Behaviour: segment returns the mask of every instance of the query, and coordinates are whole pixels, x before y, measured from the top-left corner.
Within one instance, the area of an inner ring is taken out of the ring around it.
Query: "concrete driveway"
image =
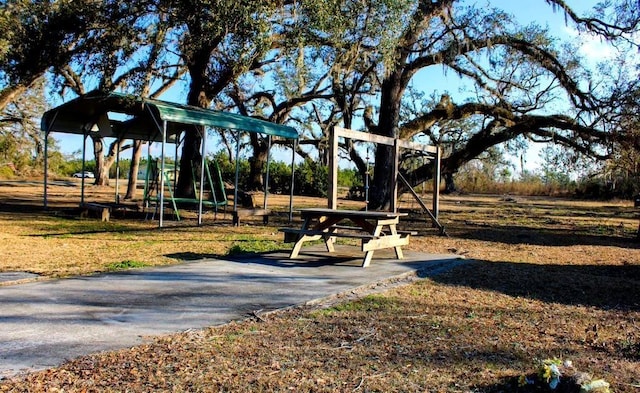
[[[352,247],[340,246],[337,250],[337,257],[330,257],[319,249],[307,248],[298,260],[289,260],[284,252],[223,259],[206,259],[174,266],[134,270],[124,272],[4,286],[0,287],[0,378],[23,372],[58,366],[66,360],[93,353],[129,347],[149,341],[152,337],[191,329],[223,324],[248,317],[255,312],[264,312],[307,303],[365,287],[385,288],[387,284],[402,278],[433,275],[464,262],[451,255],[433,255],[405,251],[405,260],[396,260],[393,251],[378,251],[367,269],[360,268],[362,253]]]

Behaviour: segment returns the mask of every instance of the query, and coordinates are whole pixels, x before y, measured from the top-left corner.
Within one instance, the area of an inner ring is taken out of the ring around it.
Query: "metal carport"
[[[44,207],[47,208],[48,148],[48,136],[52,132],[79,134],[85,137],[90,136],[111,137],[119,140],[128,139],[162,142],[161,153],[161,171],[165,169],[165,146],[168,141],[177,141],[179,136],[187,126],[206,126],[258,133],[268,135],[270,143],[273,136],[294,140],[294,149],[299,133],[292,127],[273,123],[241,115],[174,103],[115,92],[102,92],[96,90],[74,99],[44,113],[41,120],[41,128],[45,133]],[[160,207],[164,207],[164,180],[161,175]],[[206,155],[206,132],[204,132],[202,146],[202,166]],[[201,224],[202,206],[202,192],[200,192],[198,223]],[[111,119],[108,114],[118,114],[126,116],[126,120]],[[237,209],[237,188],[238,176],[236,172],[234,209]],[[163,208],[159,208],[159,227],[163,226]]]

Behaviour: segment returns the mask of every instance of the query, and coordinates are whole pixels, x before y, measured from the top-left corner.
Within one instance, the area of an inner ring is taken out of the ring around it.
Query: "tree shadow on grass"
[[[31,201],[25,198],[26,199],[17,199],[13,200],[9,203],[5,202],[0,202],[0,212],[17,214],[19,215],[24,214],[43,213],[47,212],[41,203],[40,205],[31,203]],[[60,208],[55,210],[61,210]]]
[[[338,256],[324,252],[312,252],[305,250],[298,259],[288,259],[289,250],[277,250],[279,251],[259,252],[246,252],[234,254],[219,255],[213,254],[191,253],[174,253],[164,255],[167,257],[180,260],[193,261],[210,258],[244,264],[254,264],[270,266],[280,268],[315,268],[327,266],[342,266],[350,268],[360,267],[362,262],[361,257],[357,257],[344,255]]]
[[[515,297],[524,297],[546,302],[595,307],[609,309],[640,311],[640,265],[607,266],[603,265],[560,265],[502,262],[474,261],[432,278],[434,281],[450,285],[459,285],[477,289],[494,291]]]
[[[637,238],[626,233],[620,233],[615,229],[610,227],[598,228],[589,228],[579,231],[569,230],[562,228],[555,228],[543,229],[516,225],[494,226],[470,226],[454,228],[456,238],[485,241],[509,244],[523,244],[543,246],[569,246],[580,245],[613,246],[631,249],[640,249],[640,243]]]

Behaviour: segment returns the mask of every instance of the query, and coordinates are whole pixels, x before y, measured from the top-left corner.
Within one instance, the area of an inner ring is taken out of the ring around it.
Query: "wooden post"
[[[441,148],[438,146],[436,150],[434,159],[433,182],[434,182],[433,187],[434,187],[433,194],[433,204],[432,211],[434,216],[437,221],[439,217],[439,205],[440,189],[441,167]]]
[[[392,194],[390,200],[390,211],[396,213],[398,208],[398,184],[399,162],[399,151],[400,147],[398,139],[395,139],[393,145],[392,161],[391,182]]]
[[[291,223],[293,220],[293,198],[294,194],[295,174],[295,156],[297,141],[297,139],[294,139],[292,145],[291,169],[290,195],[289,200],[289,222]]]
[[[333,209],[337,209],[337,194],[338,172],[338,134],[333,126],[330,131],[329,140],[329,158],[328,167],[329,171],[328,176],[328,208]]]

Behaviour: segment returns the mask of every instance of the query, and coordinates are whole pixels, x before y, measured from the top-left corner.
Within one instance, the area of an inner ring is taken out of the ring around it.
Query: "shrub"
[[[270,162],[269,175],[269,191],[272,193],[282,194],[290,192],[291,174],[291,166],[283,162]]]
[[[327,196],[328,174],[328,168],[315,161],[310,160],[306,160],[297,166],[296,167],[296,174],[294,184],[294,190],[296,194],[310,196],[325,197]]]
[[[15,170],[12,164],[11,163],[7,163],[7,164],[0,165],[0,179],[11,179],[15,178]]]

